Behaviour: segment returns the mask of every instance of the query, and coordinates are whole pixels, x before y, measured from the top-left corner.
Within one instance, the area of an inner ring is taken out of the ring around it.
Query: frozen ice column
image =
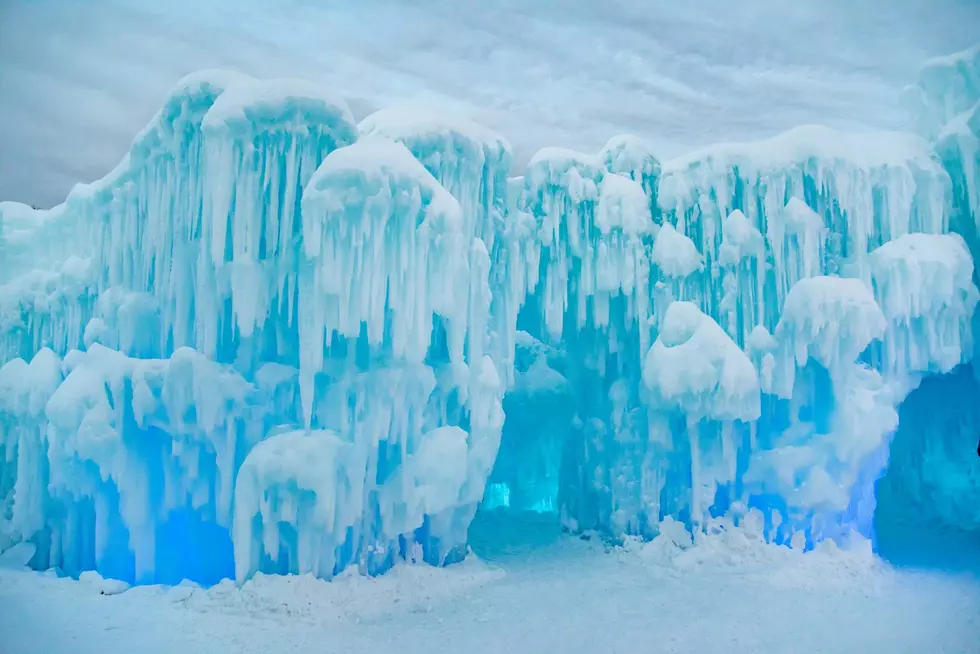
[[[302,204],[304,260],[300,263],[300,384],[304,423],[313,431],[273,435],[247,457],[238,486],[235,541],[239,581],[258,570],[307,571],[326,577],[352,563],[368,574],[382,572],[400,557],[441,563],[465,541],[465,533],[496,455],[503,418],[500,406],[501,389],[493,361],[486,354],[489,257],[481,239],[475,238],[464,248],[459,204],[403,145],[387,138],[366,137],[327,156],[305,188]],[[306,462],[290,456],[287,445],[292,441],[335,468],[334,484],[324,487],[306,472]]]
[[[261,561],[264,556],[279,565],[281,571],[330,578],[338,567],[338,550],[348,538],[348,531],[360,522],[364,509],[364,471],[368,453],[363,443],[345,442],[338,434],[325,430],[283,432],[268,437],[251,450],[240,468],[235,489],[235,513],[233,533],[236,581],[242,583],[262,568]]]
[[[655,228],[649,210],[649,199],[639,181],[604,171],[597,156],[555,148],[545,148],[533,157],[524,178],[522,205],[536,222],[538,248],[531,261],[540,261],[540,273],[531,275],[528,281],[529,292],[536,295],[545,330],[553,339],[562,336],[566,311],[575,318],[574,328],[590,326],[603,330],[610,322],[609,303],[611,298],[621,294],[626,300],[627,321],[646,315],[648,272],[643,240]]]
[[[87,352],[72,351],[63,363],[68,374],[46,404],[47,429],[45,433],[47,485],[38,491],[47,507],[43,527],[34,535],[44,562],[72,573],[95,568],[105,575],[144,583],[158,580],[158,565],[180,558],[179,550],[202,546],[194,527],[178,534],[161,529],[175,512],[191,511],[202,524],[230,525],[233,480],[239,455],[250,443],[245,412],[262,410],[249,404],[253,387],[234,371],[211,361],[190,348],[179,348],[170,359],[134,359],[95,343]],[[35,501],[29,494],[16,498],[16,503]]]
[[[0,464],[0,499],[3,503],[4,511],[0,521],[0,550],[22,540],[28,540],[44,527],[46,519],[47,444],[45,406],[62,381],[61,359],[50,349],[44,348],[37,352],[29,364],[22,359],[12,359],[0,367],[0,451],[4,452]]]
[[[248,82],[248,77],[224,71],[202,71],[183,78],[175,87],[163,107],[134,140],[128,153],[108,175],[92,184],[75,186],[66,201],[66,213],[78,216],[77,238],[94,245],[93,267],[100,275],[98,290],[115,287],[153,294],[161,308],[162,329],[158,337],[161,349],[171,336],[175,347],[197,344],[194,322],[204,322],[204,312],[195,293],[201,210],[208,184],[204,168],[204,139],[201,129],[202,120],[217,98],[233,85]]]
[[[489,129],[461,117],[413,108],[388,107],[370,115],[360,123],[359,130],[363,136],[384,138],[400,142],[415,156],[440,184],[454,196],[461,205],[462,231],[468,243],[473,237],[481,238],[490,252],[494,249],[496,236],[502,231],[506,199],[507,176],[512,158],[510,146],[507,141]]]
[[[906,387],[916,382],[910,376],[928,373],[947,373],[962,362],[969,361],[973,353],[971,322],[978,300],[978,291],[973,281],[974,263],[963,239],[959,235],[908,234],[883,245],[870,254],[875,296],[888,322],[883,341],[882,370],[888,378]]]
[[[750,360],[715,321],[690,302],[672,302],[666,311],[657,340],[646,355],[643,366],[643,382],[650,394],[649,401],[652,410],[667,413],[679,411],[686,417],[690,449],[691,483],[690,514],[695,530],[703,523],[707,508],[712,502],[718,485],[735,481],[737,470],[737,444],[733,431],[733,423],[737,421],[746,423],[758,420],[760,413],[760,391],[757,371]],[[722,423],[717,439],[703,443],[699,437],[699,425],[703,420]],[[702,461],[703,453],[707,453],[706,461]]]
[[[874,506],[873,485],[886,463],[888,441],[897,424],[895,392],[887,379],[858,359],[870,344],[885,335],[886,320],[867,285],[859,279],[819,276],[801,280],[790,289],[775,335],[777,343],[771,393],[787,402],[787,425],[778,433],[767,435],[767,442],[753,454],[743,480],[750,503],[768,512],[779,532],[774,539],[801,546],[844,535],[853,529],[869,536]]]
[[[469,359],[475,360],[488,350],[506,379],[510,375],[514,353],[514,328],[517,312],[524,299],[525,264],[519,257],[521,247],[514,230],[508,228],[506,217],[507,176],[512,160],[511,148],[507,141],[489,129],[456,115],[414,107],[390,107],[376,112],[362,121],[358,127],[364,138],[384,138],[403,144],[429,172],[460,204],[462,238],[468,248],[468,262],[474,287],[469,293],[471,320],[491,321],[489,339],[485,345],[478,337],[469,339]],[[488,287],[484,290],[481,269],[489,265]],[[492,300],[493,308],[482,306]]]
[[[300,317],[300,371],[305,419],[308,425],[312,416],[313,376],[322,369],[325,353],[336,337],[357,340],[364,326],[366,341],[371,347],[383,349],[395,358],[422,363],[429,348],[435,313],[451,322],[449,357],[452,362],[462,363],[467,311],[468,271],[459,204],[401,144],[381,139],[364,139],[329,155],[308,183],[303,202],[304,251],[307,258],[304,297],[310,299]]]
[[[197,310],[200,315],[216,314],[224,299],[218,288],[230,296],[235,325],[241,337],[248,340],[256,329],[262,328],[271,310],[276,312],[281,328],[291,323],[294,310],[301,239],[300,207],[303,188],[325,157],[332,151],[355,141],[358,133],[352,116],[344,100],[312,84],[301,80],[280,79],[265,81],[248,81],[233,85],[218,97],[203,119],[202,128],[205,138],[205,192],[201,226],[202,243],[197,281]],[[218,347],[218,334],[212,330],[217,323],[213,316],[204,335],[205,352],[214,357]],[[277,345],[281,355],[294,355],[287,340]]]

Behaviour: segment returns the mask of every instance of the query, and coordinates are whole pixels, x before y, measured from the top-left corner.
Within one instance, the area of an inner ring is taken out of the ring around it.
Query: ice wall
[[[907,88],[905,97],[918,131],[929,139],[952,180],[951,230],[961,238],[954,257],[943,242],[896,242],[880,249],[881,260],[891,272],[875,280],[880,302],[893,323],[908,324],[909,345],[882,352],[883,358],[897,360],[900,366],[918,360],[918,366],[940,374],[923,380],[900,407],[900,424],[894,440],[887,474],[879,483],[878,494],[883,506],[880,520],[886,529],[952,529],[968,531],[980,528],[972,505],[980,494],[974,455],[977,444],[975,411],[978,395],[976,382],[977,360],[958,367],[959,358],[954,353],[965,339],[977,337],[976,296],[957,292],[968,274],[978,279],[968,253],[980,254],[980,46],[931,60],[922,65],[916,85]],[[922,289],[899,303],[887,297],[888,289],[896,284],[918,286]],[[925,329],[919,314],[937,322],[934,329]],[[952,287],[932,276],[940,267],[942,280],[959,279]],[[949,308],[938,313],[929,305],[936,300]],[[972,334],[966,317],[974,315]]]
[[[950,178],[925,141],[909,134],[847,134],[809,125],[760,143],[720,145],[660,166],[640,141],[622,136],[612,143],[634,145],[633,169],[611,168],[609,156],[545,149],[533,157],[523,177],[515,180],[511,216],[528,228],[529,283],[504,292],[526,295],[517,324],[535,353],[517,369],[517,383],[507,396],[507,424],[490,503],[535,510],[555,503],[569,529],[653,536],[666,516],[676,517],[697,530],[714,517],[757,509],[765,513],[769,538],[806,547],[821,539],[844,537],[852,528],[869,535],[874,507],[873,481],[883,473],[899,402],[924,374],[944,372],[969,357],[973,345],[969,325],[976,302],[972,260],[962,241],[949,235]],[[612,276],[605,287],[593,282],[597,252],[609,247],[599,219],[605,189],[624,175],[642,181],[645,169],[658,183],[638,186],[656,208],[634,222],[633,239],[616,259],[635,277]],[[528,380],[551,379],[536,396],[527,397]]]
[[[921,68],[917,83],[905,89],[904,99],[917,130],[931,142],[950,176],[953,188],[952,228],[965,238],[975,256],[980,250],[978,235],[980,228],[980,44],[968,50],[927,61]]]
[[[458,117],[414,109],[384,109],[355,125],[344,101],[310,83],[205,71],[182,80],[117,168],[100,181],[75,187],[64,204],[46,212],[0,202],[0,498],[0,548],[24,539],[37,544],[34,566],[89,570],[137,582],[247,578],[258,571],[332,576],[348,566],[377,575],[400,559],[445,564],[465,556],[468,525],[478,505],[558,513],[568,530],[654,537],[666,520],[697,535],[759,511],[767,539],[799,548],[872,530],[876,482],[885,471],[902,400],[928,376],[949,373],[972,357],[976,290],[970,231],[962,229],[964,187],[950,158],[939,159],[927,141],[908,134],[849,134],[808,125],[759,143],[722,144],[661,165],[650,144],[635,136],[617,135],[595,155],[548,147],[532,157],[523,176],[507,179],[511,148],[500,136]],[[968,93],[972,69],[959,58],[947,87]]]
[[[505,142],[487,133],[441,124],[439,118],[394,126],[380,114],[360,133],[344,101],[305,81],[261,80],[209,70],[183,79],[116,169],[100,181],[76,187],[63,205],[44,212],[6,202],[0,207],[2,384],[4,543],[30,538],[38,544],[34,565],[76,572],[89,569],[136,582],[246,578],[257,571],[312,572],[327,578],[352,563],[373,575],[405,557],[438,564],[462,556],[467,528],[496,456],[502,424],[502,389],[490,338],[490,268],[496,233],[503,231],[504,176],[511,155]]]

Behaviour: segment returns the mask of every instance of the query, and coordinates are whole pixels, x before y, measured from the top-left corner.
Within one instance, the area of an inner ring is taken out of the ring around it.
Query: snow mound
[[[253,132],[258,125],[281,130],[305,130],[310,124],[342,124],[352,131],[347,137],[352,141],[356,130],[356,124],[346,102],[341,98],[308,81],[297,79],[274,79],[241,81],[231,84],[215,101],[204,117],[201,127],[207,132]]]
[[[660,227],[654,242],[652,261],[666,276],[676,278],[683,278],[703,269],[702,257],[695,244],[689,237],[677,230],[667,222]]]
[[[776,336],[789,345],[797,364],[802,367],[811,356],[827,369],[853,362],[872,341],[884,335],[886,320],[871,291],[861,280],[826,276],[819,276],[801,280],[794,285],[786,299],[782,316],[776,329]]]
[[[389,319],[394,355],[421,362],[431,341],[433,313],[453,319],[460,330],[466,327],[467,258],[462,238],[459,204],[402,144],[382,139],[364,139],[329,154],[310,180],[303,195],[303,227],[305,256],[315,261],[315,274],[305,282],[311,285],[307,317],[303,320],[301,377],[307,421],[312,411],[312,375],[322,367],[324,346],[335,334],[357,339],[364,323],[369,344],[381,344]],[[454,358],[461,360],[462,336],[458,336]]]
[[[658,338],[644,359],[643,382],[657,399],[657,403],[681,410],[693,421],[704,419],[727,421],[737,420],[748,421],[758,419],[760,412],[759,379],[753,364],[715,321],[701,312],[696,305],[688,302],[674,302],[668,307]]]
[[[888,364],[901,368],[895,373],[922,372],[947,373],[972,354],[972,336],[970,322],[980,296],[973,282],[974,264],[963,239],[956,235],[909,234],[885,244],[870,254],[875,293],[878,302],[889,322],[889,332],[886,336]]]
[[[654,225],[650,217],[649,202],[640,183],[618,174],[605,175],[600,185],[599,200],[596,219],[596,224],[604,236],[617,229],[629,236],[647,234],[653,231]]]
[[[293,431],[270,436],[251,450],[240,468],[235,489],[234,543],[236,578],[240,584],[261,569],[261,560],[266,557],[274,563],[281,560],[292,574],[310,574],[320,577],[331,577],[335,572],[337,550],[348,538],[347,530],[358,524],[363,514],[364,467],[367,453],[328,431]]]

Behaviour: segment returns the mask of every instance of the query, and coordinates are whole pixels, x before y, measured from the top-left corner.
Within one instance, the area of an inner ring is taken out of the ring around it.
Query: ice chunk
[[[861,280],[826,276],[819,276],[801,280],[795,284],[788,295],[775,333],[781,344],[783,366],[804,366],[811,357],[832,373],[853,362],[873,340],[881,338],[885,334],[886,320],[871,291]],[[788,397],[791,390],[793,375],[787,373],[777,391],[781,397]]]
[[[919,74],[918,86],[906,90],[907,100],[919,123],[920,130],[930,138],[935,138],[945,125],[980,101],[980,44],[966,50],[929,60],[922,65]]]
[[[237,466],[238,435],[247,442],[248,430],[240,425],[252,387],[233,372],[187,348],[179,349],[170,360],[134,359],[95,343],[85,352],[73,351],[63,364],[48,350],[34,358],[44,362],[45,391],[35,403],[51,395],[33,422],[21,416],[21,425],[41,427],[19,448],[18,465],[33,468],[34,475],[23,475],[24,490],[15,499],[15,512],[35,513],[30,507],[44,506],[29,523],[33,530],[24,534],[26,539],[46,527],[51,531],[52,548],[43,550],[44,563],[76,573],[93,566],[130,580],[145,582],[155,579],[157,562],[170,559],[157,551],[157,540],[163,537],[162,548],[179,548],[189,544],[170,540],[174,534],[157,528],[171,515],[189,507],[205,522],[228,524],[232,484]],[[58,386],[63,368],[67,375]],[[47,485],[36,483],[47,476]],[[67,525],[58,516],[68,515]],[[120,532],[129,536],[119,541]]]
[[[96,279],[98,272],[90,259],[71,255],[52,271],[35,269],[0,286],[0,360],[8,360],[17,357],[29,357],[41,347],[49,347],[62,354],[73,348],[81,346],[84,327],[88,319],[96,292]]]
[[[596,224],[604,236],[617,229],[627,235],[641,235],[651,233],[654,226],[650,216],[648,201],[640,185],[626,177],[615,174],[605,175],[601,184]]]
[[[585,259],[583,275],[579,282],[579,292],[589,295],[613,294],[622,293],[637,302],[639,311],[645,315],[645,294],[647,267],[643,237],[651,233],[654,227],[649,211],[647,200],[639,183],[618,175],[605,175],[601,183],[599,201],[595,217],[595,226],[600,230],[595,246],[589,248],[589,253],[595,262]],[[607,323],[605,298],[596,302],[593,308],[595,324],[600,326]],[[594,271],[594,281],[587,276],[590,269]]]
[[[536,242],[527,254],[529,261],[541,261],[542,280],[532,271],[527,289],[538,296],[547,333],[556,338],[564,329],[566,311],[574,315],[576,327],[589,323],[604,329],[610,322],[610,299],[620,294],[626,297],[628,315],[647,315],[649,301],[645,292],[648,266],[642,238],[654,229],[647,198],[640,183],[626,177],[604,172],[595,156],[554,148],[545,148],[533,156],[524,179],[521,202],[536,222]]]
[[[664,215],[697,241],[709,262],[717,260],[723,219],[738,208],[760,232],[775,220],[793,198],[806,198],[807,203],[836,235],[848,244],[846,253],[858,269],[866,265],[867,253],[882,243],[910,232],[944,233],[948,228],[948,214],[944,210],[948,185],[945,174],[928,145],[921,137],[902,133],[846,133],[819,126],[802,126],[760,142],[716,145],[665,163],[659,185],[659,196]],[[776,274],[781,274],[778,264],[786,258],[777,254],[784,247],[778,233],[767,233],[776,259]],[[766,306],[765,323],[772,324],[777,319],[780,306],[773,303]],[[793,222],[793,216],[786,216],[782,222]],[[805,236],[797,231],[798,242]],[[764,322],[758,315],[753,322]],[[802,207],[790,207],[794,213]]]
[[[114,287],[155,295],[161,310],[161,343],[172,339],[176,346],[196,345],[213,356],[217,348],[218,323],[216,301],[209,302],[219,286],[207,270],[198,270],[200,224],[208,182],[204,174],[205,145],[200,123],[217,98],[230,86],[249,82],[249,77],[222,71],[203,71],[187,76],[175,85],[164,105],[134,141],[129,151],[112,172],[92,184],[75,186],[57,218],[52,216],[46,223],[45,232],[57,230],[61,237],[88,249],[99,277],[98,289]],[[202,274],[206,282],[197,287]],[[92,231],[92,225],[104,226]]]
[[[64,213],[64,206],[51,210],[37,210],[27,205],[15,202],[0,201],[0,284],[5,284],[13,278],[21,275],[27,270],[52,268],[58,263],[72,250],[57,239],[61,236],[53,226],[70,221],[58,220]],[[49,238],[57,240],[45,243]]]
[[[342,126],[346,129],[356,129],[352,114],[343,99],[306,80],[296,79],[275,79],[271,80],[236,80],[217,99],[203,119],[202,126],[206,132],[226,131],[250,137],[264,125],[278,131],[291,131],[306,132],[310,126],[321,125]],[[344,139],[354,139],[353,134],[347,133]]]
[[[516,323],[516,313],[526,294],[529,262],[521,256],[525,246],[520,225],[508,225],[505,219],[507,199],[507,175],[512,162],[510,145],[497,134],[460,116],[414,107],[393,107],[380,110],[364,119],[359,127],[364,138],[386,138],[402,143],[443,187],[460,203],[462,242],[467,245],[471,277],[470,300],[470,360],[479,360],[487,347],[509,374],[510,367],[503,362],[513,359],[512,331]],[[482,337],[489,323],[493,323],[488,340]]]
[[[690,517],[695,530],[704,520],[703,509],[710,505],[718,484],[734,481],[737,464],[731,423],[735,421],[753,421],[759,418],[761,409],[758,373],[750,360],[713,319],[702,313],[694,303],[677,301],[667,308],[657,340],[646,355],[643,365],[643,382],[651,394],[651,406],[665,412],[680,411],[686,416],[691,474]],[[722,431],[708,449],[721,451],[716,461],[702,459],[706,444],[701,443],[700,424],[703,420],[723,422]]]
[[[679,409],[695,422],[702,419],[726,421],[738,420],[749,421],[756,420],[760,413],[760,400],[758,375],[750,360],[727,335],[716,322],[691,303],[677,301],[668,306],[657,340],[645,357],[643,368],[643,380],[649,390],[653,392],[656,402],[670,409]]]
[[[359,126],[360,133],[367,137],[381,137],[401,142],[425,167],[461,204],[464,237],[468,240],[475,236],[483,239],[488,249],[492,251],[497,233],[502,230],[507,175],[512,159],[510,144],[491,130],[459,116],[409,107],[390,107],[378,111],[364,119]]]
[[[747,340],[746,345],[747,350],[754,353],[764,353],[773,351],[776,347],[776,341],[764,326],[758,324],[751,332]]]
[[[563,207],[555,206],[555,202],[571,202],[574,206],[598,199],[598,185],[604,175],[598,157],[562,148],[548,147],[538,151],[531,159],[524,177],[526,210],[538,216],[546,218],[552,234],[557,230]],[[548,231],[543,231],[542,235],[548,244]],[[573,225],[567,225],[570,232]],[[573,212],[568,218],[575,217]]]
[[[44,526],[46,515],[46,453],[45,420],[46,404],[62,382],[61,360],[51,349],[43,348],[37,352],[28,365],[21,359],[13,359],[0,367],[0,449],[6,454],[0,461],[0,471],[8,464],[13,464],[13,502],[8,530],[16,539],[29,539]]]
[[[0,368],[0,410],[12,416],[17,416],[22,420],[29,417],[38,418],[42,417],[46,404],[62,381],[61,360],[50,348],[41,348],[27,365],[22,359],[11,360]]]
[[[955,235],[909,234],[878,247],[870,256],[876,298],[889,323],[885,339],[885,366],[891,375],[900,378],[912,372],[948,372],[972,355],[971,319],[980,296],[973,282],[974,265],[963,239]]]
[[[312,83],[299,80],[278,79],[235,83],[219,96],[202,119],[201,128],[205,137],[205,173],[208,180],[202,221],[203,245],[198,282],[202,299],[215,292],[211,267],[223,267],[227,262],[233,313],[240,333],[246,338],[263,325],[270,309],[279,306],[291,313],[290,302],[296,287],[297,240],[302,189],[328,153],[357,139],[357,129],[346,102]]]
[[[761,390],[765,393],[770,393],[772,386],[772,376],[775,364],[774,354],[778,345],[776,340],[763,325],[756,325],[746,339],[745,350],[755,366],[759,373]]]
[[[787,292],[799,280],[835,271],[825,270],[827,230],[823,218],[797,197],[792,197],[787,202],[783,210],[774,215],[768,224],[768,236],[773,246],[774,264],[774,272],[777,277],[777,289],[780,294],[780,299],[784,299]]]
[[[973,107],[956,116],[944,126],[937,137],[936,150],[952,180],[954,205],[957,210],[951,227],[962,234],[971,242],[973,251],[977,253],[980,228],[980,98]]]
[[[833,382],[833,407],[825,403],[812,407],[817,411],[833,411],[825,427],[808,422],[796,422],[775,440],[774,447],[761,449],[753,454],[743,478],[746,489],[759,505],[771,511],[764,498],[777,497],[785,522],[777,528],[786,542],[797,533],[802,533],[810,545],[825,539],[841,539],[852,528],[867,537],[871,535],[874,506],[874,482],[884,471],[888,442],[898,423],[895,397],[889,384],[878,373],[859,364],[853,363],[842,368]]]
[[[689,237],[678,231],[670,223],[664,223],[657,234],[653,250],[652,260],[667,277],[684,278],[702,269],[703,264],[701,255],[693,241]]]
[[[434,516],[458,506],[461,492],[468,476],[468,434],[457,426],[444,426],[424,433],[415,452],[408,455],[399,473],[392,477],[381,490],[381,519],[384,533],[394,535],[411,533],[422,526],[426,515]]]
[[[356,339],[365,323],[369,343],[380,346],[389,320],[393,355],[420,362],[429,348],[434,313],[450,319],[458,330],[465,331],[468,287],[466,252],[462,244],[460,205],[401,144],[382,139],[363,139],[353,145],[335,151],[325,159],[305,189],[303,204],[304,247],[306,256],[316,262],[307,292],[312,299],[301,321],[301,376],[307,422],[311,413],[312,376],[322,367],[323,349],[335,335]],[[462,336],[460,331],[452,339],[454,360],[462,361]]]
[[[954,211],[951,220],[951,229],[963,235],[975,257],[980,250],[980,44],[970,49],[928,61],[921,68],[917,85],[906,89],[905,99],[919,132],[935,142],[935,149],[952,180]]]
[[[640,183],[649,200],[652,215],[657,213],[657,180],[661,171],[661,164],[655,153],[653,144],[642,138],[628,133],[612,137],[599,152],[599,157],[608,172],[620,175],[625,175]]]
[[[734,210],[726,219],[724,223],[722,244],[719,249],[719,264],[735,267],[744,258],[751,257],[758,260],[764,253],[764,242],[760,232],[746,217],[740,210]]]
[[[161,331],[160,326],[160,310],[155,297],[148,293],[140,293],[128,291],[119,287],[110,287],[101,293],[96,304],[95,317],[86,325],[83,337],[86,347],[90,347],[92,343],[98,342],[112,349],[117,349],[131,356],[151,357],[160,353],[161,345],[157,340]]]
[[[366,449],[344,441],[335,433],[323,430],[291,431],[270,436],[251,450],[239,470],[235,491],[234,543],[236,580],[241,584],[261,568],[260,560],[265,557],[289,567],[284,570],[294,574],[309,574],[329,578],[334,574],[339,549],[348,540],[348,530],[361,520],[363,509],[364,468],[367,456]]]

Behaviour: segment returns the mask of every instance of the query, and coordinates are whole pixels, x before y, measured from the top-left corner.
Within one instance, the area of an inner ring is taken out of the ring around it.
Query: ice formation
[[[715,517],[763,516],[766,539],[798,548],[873,530],[877,480],[919,502],[944,502],[938,518],[956,524],[952,493],[980,496],[980,485],[951,451],[905,436],[903,399],[943,375],[962,375],[972,358],[978,206],[978,59],[974,51],[927,64],[915,100],[924,134],[848,134],[808,125],[760,143],[719,145],[661,165],[649,143],[633,135],[616,136],[596,154],[547,147],[531,158],[523,175],[510,179],[511,147],[495,133],[461,118],[419,109],[384,109],[356,124],[343,99],[307,82],[204,71],[183,79],[114,171],[92,184],[75,186],[64,204],[46,211],[0,202],[0,549],[27,540],[37,546],[32,564],[78,574],[88,570],[134,583],[247,579],[258,572],[333,575],[350,566],[375,575],[406,559],[440,565],[465,557],[468,526],[478,506],[557,513],[568,530],[647,537],[683,527],[697,540]],[[900,461],[922,463],[911,477],[887,463],[895,430]],[[949,482],[924,463],[957,471]]]
[[[980,229],[980,124],[980,45],[968,50],[928,61],[922,66],[917,84],[907,88],[905,98],[920,133],[931,141],[951,179],[953,190],[953,208],[951,220],[954,229],[964,236],[975,256],[980,245],[977,234]]]

